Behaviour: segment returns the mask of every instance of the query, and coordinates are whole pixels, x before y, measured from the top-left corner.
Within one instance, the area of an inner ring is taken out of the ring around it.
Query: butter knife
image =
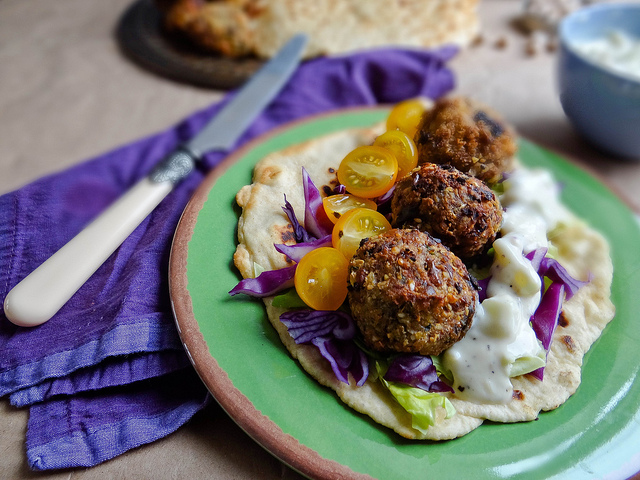
[[[308,38],[301,34],[294,37],[246,83],[228,104],[193,138],[171,153],[146,176],[66,244],[13,288],[4,299],[4,310],[7,318],[17,326],[32,327],[48,321],[73,295],[172,190],[183,179],[192,171],[203,154],[215,150],[223,150],[231,147],[256,117],[270,102],[287,82],[299,63]]]

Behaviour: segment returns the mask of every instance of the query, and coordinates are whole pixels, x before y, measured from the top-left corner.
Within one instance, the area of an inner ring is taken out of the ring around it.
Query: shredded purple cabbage
[[[333,225],[327,217],[322,202],[322,197],[320,192],[311,179],[305,168],[303,166],[302,171],[305,206],[305,210],[304,227],[308,233],[317,238],[321,238],[331,233]]]
[[[501,183],[508,179],[512,176],[512,172],[503,172],[501,178],[498,182],[499,183]]]
[[[291,266],[280,269],[267,271],[262,272],[258,277],[252,278],[246,278],[240,281],[229,293],[231,296],[241,293],[260,298],[273,295],[288,288],[293,287],[295,271],[297,265]]]
[[[568,300],[583,286],[589,283],[589,280],[585,281],[581,281],[573,278],[559,262],[553,259],[544,257],[539,271],[542,277],[548,277],[552,282],[561,284],[565,286],[566,299]]]
[[[583,286],[591,280],[581,281],[573,278],[561,264],[556,260],[546,256],[548,249],[540,248],[526,254],[526,258],[530,260],[533,267],[539,274],[543,293],[540,303],[530,320],[533,329],[538,339],[547,353],[548,353],[559,318],[564,300],[569,299]],[[533,377],[542,381],[544,376],[544,366],[530,373]],[[544,277],[552,282],[544,291]]]
[[[583,286],[589,283],[589,280],[585,281],[578,280],[572,277],[562,265],[556,260],[545,256],[548,251],[545,249],[537,249],[526,255],[534,267],[538,272],[541,278],[547,277],[554,283],[559,283],[565,286],[566,299],[568,300]]]
[[[351,317],[346,313],[339,311],[325,311],[304,309],[284,312],[280,317],[281,322],[288,328],[289,333],[297,344],[310,342],[314,337],[330,335],[341,340],[352,340],[355,334],[355,325]]]
[[[334,373],[339,380],[348,384],[348,375],[350,372],[359,387],[368,379],[369,368],[367,356],[357,346],[353,340],[356,332],[355,325],[351,316],[346,313],[338,311],[305,310],[289,310],[280,316],[280,320],[287,327],[290,334],[297,344],[310,343],[316,346],[324,358],[329,362]]]
[[[394,358],[391,362],[383,378],[388,381],[406,384],[430,392],[453,392],[453,388],[440,379],[437,374],[437,371],[430,356],[414,355],[401,355]]]
[[[492,277],[490,276],[480,280],[477,280],[478,290],[479,301],[481,302],[485,300],[487,297],[487,291],[488,285]]]
[[[342,341],[328,337],[315,337],[311,343],[317,347],[324,358],[329,362],[334,373],[339,380],[349,385],[348,375],[350,372],[355,381],[357,386],[361,386],[366,382],[369,372],[368,360],[365,354],[356,345],[353,341]]]
[[[347,193],[346,186],[342,184],[338,184],[334,189],[333,188],[332,195],[336,195],[343,194]]]
[[[277,251],[284,254],[293,261],[299,262],[304,255],[315,248],[329,245],[331,241],[331,229],[325,225],[330,222],[326,216],[323,220],[319,215],[320,211],[324,214],[320,193],[311,180],[304,167],[302,170],[304,187],[305,207],[305,226],[303,227],[298,220],[293,207],[284,195],[284,204],[282,208],[292,225],[297,245],[274,244]],[[228,294],[233,295],[241,293],[257,297],[263,297],[275,294],[283,290],[294,286],[293,280],[297,264],[282,269],[267,271],[255,278],[247,278],[240,281]]]
[[[539,305],[531,319],[532,327],[545,350],[549,349],[559,316],[561,312],[564,295],[564,285],[557,283],[552,283],[543,295]]]
[[[275,249],[280,253],[284,254],[292,261],[298,262],[308,253],[314,249],[327,246],[331,246],[332,242],[331,235],[327,235],[327,236],[317,239],[292,245],[282,244],[274,244]]]
[[[544,368],[546,367],[541,367],[527,374],[537,379],[538,380],[543,381],[544,377]]]
[[[525,255],[525,256],[531,263],[534,269],[538,272],[542,263],[542,261],[545,257],[548,251],[548,248],[539,248],[532,251]]]
[[[558,322],[562,307],[565,289],[563,284],[559,283],[552,283],[543,294],[541,301],[535,313],[531,318],[531,324],[536,336],[540,341],[544,349],[548,353]],[[536,378],[542,381],[544,376],[544,366],[530,373],[530,374]]]
[[[395,183],[389,190],[382,195],[380,197],[376,198],[376,203],[379,207],[384,206],[390,203],[393,197],[394,192],[396,187]]]
[[[284,195],[284,200],[285,204],[282,208],[289,220],[293,228],[296,241],[300,243],[304,242],[304,243],[312,241],[314,238],[300,223],[290,202],[286,199],[286,195]]]

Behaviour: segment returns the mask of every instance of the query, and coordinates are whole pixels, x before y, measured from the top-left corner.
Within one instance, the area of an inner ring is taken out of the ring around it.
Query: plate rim
[[[326,117],[361,111],[388,110],[389,105],[369,107],[354,107],[334,110],[298,119],[279,126],[253,139],[228,156],[205,177],[186,206],[178,223],[172,244],[169,261],[169,284],[172,308],[177,329],[186,352],[199,376],[221,406],[240,428],[246,432],[251,438],[284,463],[305,476],[322,479],[337,478],[372,478],[336,461],[322,457],[319,453],[303,444],[291,435],[284,432],[275,422],[260,412],[244,394],[234,386],[227,373],[210,353],[193,311],[192,301],[187,286],[187,272],[188,244],[193,235],[199,213],[208,198],[209,192],[226,171],[256,147],[285,132],[306,123],[312,123]],[[592,169],[579,163],[573,158],[539,146],[585,172],[602,184],[625,206],[633,213],[637,213],[617,188]],[[628,470],[631,465],[627,462],[616,471]]]
[[[366,480],[374,477],[353,470],[347,466],[323,457],[317,452],[283,431],[277,424],[257,409],[253,404],[232,382],[227,373],[209,353],[207,343],[201,332],[193,311],[193,307],[188,288],[187,268],[188,244],[193,235],[200,211],[207,200],[209,192],[226,171],[257,146],[297,126],[347,112],[387,110],[386,106],[368,108],[358,107],[346,108],[305,117],[281,125],[251,140],[228,156],[210,172],[196,189],[180,217],[172,242],[169,259],[169,281],[170,301],[175,323],[183,346],[196,372],[222,408],[244,432],[269,452],[296,471],[306,476],[321,479],[349,478]]]

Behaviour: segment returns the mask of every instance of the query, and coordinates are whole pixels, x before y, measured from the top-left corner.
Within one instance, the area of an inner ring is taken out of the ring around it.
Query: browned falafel
[[[502,223],[502,209],[498,200],[492,190],[480,180],[465,174],[449,165],[423,164],[397,182],[391,204],[392,226],[398,228],[415,228],[429,233],[438,239],[455,254],[463,259],[469,259],[485,251],[494,241]]]
[[[441,98],[423,116],[414,138],[418,151],[419,163],[451,164],[458,169],[491,185],[500,181],[504,172],[510,171],[513,166],[513,157],[517,150],[517,140],[515,131],[493,110],[477,101],[465,97]]]
[[[386,352],[416,353],[424,355],[438,355],[463,337],[471,325],[478,297],[475,283],[461,260],[428,234],[414,229],[392,229],[378,236],[364,240],[349,265],[348,298],[352,315],[368,346],[375,351]]]

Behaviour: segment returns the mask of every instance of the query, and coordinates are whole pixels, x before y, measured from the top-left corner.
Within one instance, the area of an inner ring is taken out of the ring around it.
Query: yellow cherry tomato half
[[[363,208],[356,208],[348,212],[339,219],[334,226],[332,233],[332,243],[333,247],[341,252],[346,258],[351,259],[358,248],[362,239],[373,237],[386,231],[392,228],[389,222],[384,215],[374,210]]]
[[[374,146],[379,146],[387,149],[393,153],[398,163],[398,178],[400,178],[408,173],[417,166],[418,159],[417,148],[412,138],[406,133],[400,130],[389,130],[376,138],[373,143]]]
[[[342,215],[355,208],[368,208],[374,210],[378,209],[375,201],[348,194],[336,194],[323,198],[323,207],[329,219],[335,224]]]
[[[336,310],[342,305],[347,296],[348,261],[339,251],[330,247],[320,247],[309,252],[300,260],[295,271],[294,282],[296,291],[302,300],[310,307],[316,310]]]
[[[423,114],[427,109],[426,99],[416,98],[400,102],[393,107],[387,119],[386,126],[388,130],[400,130],[404,132],[413,139],[416,133]]]
[[[397,177],[398,163],[394,155],[389,150],[376,146],[360,146],[348,153],[340,164],[337,175],[340,183],[344,185],[348,193],[364,198],[374,198],[382,195],[392,187]]]

